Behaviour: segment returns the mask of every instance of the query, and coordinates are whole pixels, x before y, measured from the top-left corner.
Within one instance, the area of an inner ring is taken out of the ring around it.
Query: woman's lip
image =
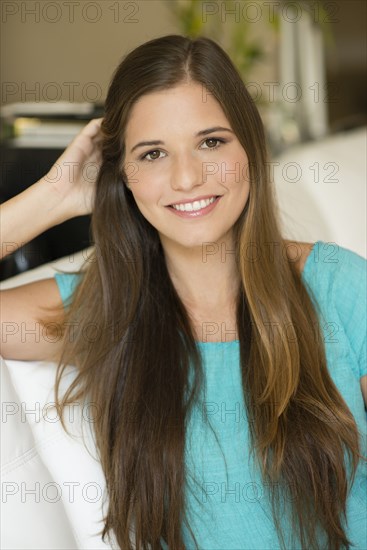
[[[196,218],[204,216],[210,213],[216,206],[221,198],[221,196],[217,196],[214,201],[207,206],[199,210],[194,211],[185,211],[177,210],[171,206],[167,206],[172,213],[182,218]]]
[[[204,200],[209,199],[214,197],[216,198],[219,196],[212,194],[211,195],[207,195],[194,198],[190,199],[186,199],[172,203],[166,206],[169,206],[182,204],[193,203],[196,201]]]

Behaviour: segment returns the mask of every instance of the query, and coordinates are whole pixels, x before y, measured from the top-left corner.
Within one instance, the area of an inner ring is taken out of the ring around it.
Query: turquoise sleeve
[[[360,377],[367,375],[367,356],[366,358],[367,333],[367,261],[362,257],[350,250],[340,247],[340,260],[337,265],[336,274],[333,287],[333,293],[339,316],[343,323],[344,330],[358,360]]]
[[[65,273],[56,273],[54,276],[59,289],[62,301],[65,307],[70,305],[74,291],[81,277],[81,274]]]
[[[367,260],[351,250],[333,243],[318,241],[313,247],[312,251],[307,259],[303,272],[303,278],[315,298],[326,326],[333,325],[338,328],[347,340],[354,357],[350,359],[350,365],[357,378],[367,375],[367,362],[366,351],[367,341]],[[327,341],[330,336],[325,335]]]

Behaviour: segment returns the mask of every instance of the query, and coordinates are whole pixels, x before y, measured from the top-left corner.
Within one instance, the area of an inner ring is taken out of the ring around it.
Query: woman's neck
[[[165,239],[161,239],[168,270],[174,286],[184,304],[191,309],[205,312],[226,311],[236,302],[240,279],[236,264],[233,246],[226,240],[214,243],[206,243],[201,246],[190,248],[184,247],[172,242],[166,242]]]

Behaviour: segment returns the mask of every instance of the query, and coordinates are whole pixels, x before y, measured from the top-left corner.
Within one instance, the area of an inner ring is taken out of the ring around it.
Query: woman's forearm
[[[71,217],[67,212],[63,206],[63,201],[53,185],[43,178],[18,195],[4,203],[0,207],[0,259],[3,258],[48,229],[65,221]]]
[[[92,204],[98,172],[101,161],[100,138],[100,129],[102,118],[91,120],[77,135],[44,177],[21,193],[0,206],[0,259],[11,253],[48,229],[63,222],[75,217],[90,214],[92,210]]]

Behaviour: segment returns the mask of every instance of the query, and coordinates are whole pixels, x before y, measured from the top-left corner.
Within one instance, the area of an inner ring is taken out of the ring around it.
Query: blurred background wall
[[[155,0],[132,2],[103,0],[95,1],[21,1],[2,1],[1,57],[2,103],[17,101],[54,101],[58,93],[57,99],[77,102],[103,100],[113,71],[125,53],[139,44],[153,37],[176,31],[170,20],[166,2]]]
[[[138,45],[150,39],[168,34],[205,35],[217,40],[227,51],[237,66],[263,117],[271,154],[275,158],[274,175],[288,237],[300,240],[334,240],[366,256],[366,168],[365,161],[367,108],[366,103],[366,0],[41,0],[0,0],[0,85],[1,129],[5,128],[5,139],[0,143],[1,163],[0,202],[5,201],[36,181],[46,172],[70,140],[67,134],[93,116],[101,116],[107,91],[113,72],[124,56]],[[0,262],[0,280],[90,245],[88,217],[67,222],[50,230]],[[82,114],[82,104],[97,103],[100,111],[79,116],[78,124],[73,121],[55,120],[55,110],[50,109],[51,126],[43,117],[40,126],[22,126],[23,142],[7,134],[9,125],[3,124],[6,109],[18,104],[10,116],[13,131],[26,106],[37,111],[25,115],[36,119],[38,105],[55,107],[72,103]]]
[[[20,101],[54,101],[55,99],[80,102],[104,99],[112,73],[123,56],[136,46],[152,38],[171,33],[180,33],[181,28],[171,10],[172,0],[138,0],[130,1],[112,0],[90,1],[44,0],[38,1],[2,0],[1,5],[1,78],[2,84],[1,103]],[[254,22],[248,26],[249,33],[257,35],[269,57],[257,67],[257,74],[252,75],[259,81],[275,80],[277,71],[274,44],[275,38],[266,21],[269,7],[263,7],[260,19],[255,21],[257,14],[249,10],[247,19]],[[244,2],[236,2],[233,14],[224,11],[224,2],[219,2],[219,13],[225,26],[245,20],[242,13]],[[213,2],[203,2],[203,15],[209,23],[214,16]]]
[[[191,0],[98,0],[1,0],[1,85],[0,104],[18,101],[103,101],[113,71],[123,56],[137,45],[151,38],[171,33],[181,32],[183,27],[172,13],[172,4],[189,5]],[[291,17],[290,8],[294,5],[308,6],[314,23],[322,28],[324,35],[326,68],[330,98],[326,103],[331,127],[340,128],[343,124],[358,125],[366,121],[365,97],[366,93],[366,0],[346,0],[289,2],[280,0],[227,2],[218,0],[214,2],[195,0],[203,31],[216,16],[225,27],[243,27],[243,35],[247,40],[254,38],[264,55],[254,63],[247,75],[249,80],[258,83],[264,90],[264,83],[279,81],[279,36],[270,21],[281,7],[281,17]],[[270,88],[265,86],[264,98],[268,99]],[[246,28],[241,26],[246,19]]]

